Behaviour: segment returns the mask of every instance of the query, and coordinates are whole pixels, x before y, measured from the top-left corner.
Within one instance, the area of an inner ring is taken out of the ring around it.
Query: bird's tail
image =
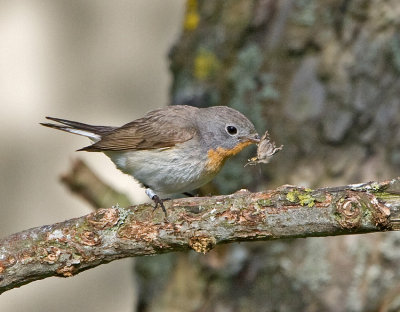
[[[41,125],[52,128],[75,134],[87,137],[93,141],[97,142],[101,139],[102,135],[105,135],[115,129],[115,127],[101,126],[96,126],[68,120],[51,117],[47,117],[45,118],[59,123],[61,124],[47,123],[40,123]]]

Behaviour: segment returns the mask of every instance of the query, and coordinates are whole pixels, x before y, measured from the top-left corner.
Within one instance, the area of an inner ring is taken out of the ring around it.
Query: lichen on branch
[[[395,230],[400,229],[400,178],[379,183],[375,182],[331,188],[325,188],[312,190],[286,185],[275,190],[253,193],[243,189],[231,195],[178,199],[164,202],[169,212],[169,221],[165,220],[162,211],[153,211],[152,205],[144,204],[125,208],[119,207],[103,208],[85,216],[50,225],[35,228],[11,235],[0,241],[0,293],[33,281],[52,276],[69,277],[85,270],[120,258],[159,254],[174,251],[192,250],[205,253],[220,244],[244,241],[265,240],[302,237],[340,235]]]

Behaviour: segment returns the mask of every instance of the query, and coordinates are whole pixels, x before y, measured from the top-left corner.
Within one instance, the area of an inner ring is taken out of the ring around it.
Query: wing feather
[[[97,151],[112,151],[135,150],[165,148],[173,146],[191,139],[196,134],[196,128],[194,122],[194,117],[197,112],[198,108],[182,105],[175,105],[150,112],[142,118],[141,118],[115,129],[107,134],[102,136],[101,140],[92,145],[82,148],[81,150],[94,152]]]

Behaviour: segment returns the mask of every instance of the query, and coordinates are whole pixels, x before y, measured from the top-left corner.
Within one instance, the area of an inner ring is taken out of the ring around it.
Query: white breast
[[[198,149],[191,146],[192,145],[184,142],[185,146],[184,153],[180,145],[170,148],[136,151],[108,152],[104,153],[116,164],[117,168],[126,173],[131,175],[140,182],[155,191],[156,193],[167,194],[181,193],[193,190],[208,182],[214,177],[216,173],[207,173],[205,170],[205,164],[207,160],[207,154],[200,155]]]

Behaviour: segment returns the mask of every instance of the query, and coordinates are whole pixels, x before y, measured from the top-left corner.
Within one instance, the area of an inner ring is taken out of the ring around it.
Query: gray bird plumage
[[[164,210],[162,203],[154,192],[163,194],[182,193],[195,189],[211,180],[221,169],[226,159],[236,154],[246,146],[250,144],[259,142],[259,137],[252,123],[241,113],[231,108],[223,106],[199,108],[181,105],[167,107],[149,112],[144,117],[135,120],[120,127],[96,126],[68,120],[51,117],[45,117],[61,124],[42,123],[44,126],[88,137],[94,143],[79,150],[81,151],[96,152],[103,152],[115,163],[118,169],[134,177],[145,186],[152,189],[146,194],[151,194],[151,198],[157,198]]]

